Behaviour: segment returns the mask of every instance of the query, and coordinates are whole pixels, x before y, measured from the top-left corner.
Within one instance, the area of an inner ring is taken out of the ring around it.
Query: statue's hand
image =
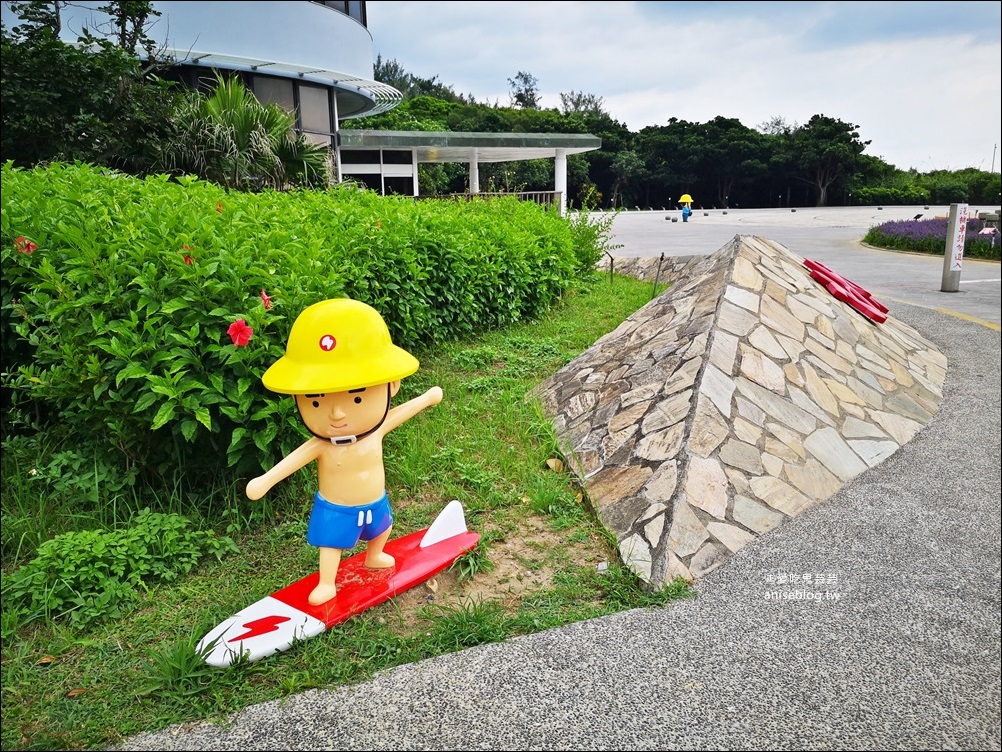
[[[269,489],[265,480],[261,477],[257,477],[248,482],[246,489],[246,494],[249,499],[254,500],[259,499],[265,495]]]

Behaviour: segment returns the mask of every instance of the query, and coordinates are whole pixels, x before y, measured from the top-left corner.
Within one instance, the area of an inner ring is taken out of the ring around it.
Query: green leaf
[[[116,376],[116,387],[120,386],[122,382],[127,379],[144,378],[148,377],[150,374],[149,370],[140,362],[133,362],[128,364],[119,371]]]
[[[134,413],[136,413],[147,410],[150,406],[158,400],[158,395],[152,392],[146,392],[138,399],[132,411]]]
[[[278,427],[274,422],[265,426],[263,430],[254,433],[253,439],[256,447],[262,451],[266,451],[277,435]]]
[[[182,299],[176,299],[165,302],[161,310],[163,314],[170,314],[176,312],[174,311],[183,310],[190,306],[190,302]]]
[[[212,429],[212,423],[210,411],[205,407],[195,409],[195,416],[198,422],[202,424],[207,429],[211,431]]]
[[[232,434],[230,443],[227,452],[231,453],[242,448],[244,444],[244,438],[248,432],[246,428],[242,427],[237,427]]]
[[[247,378],[240,378],[237,383],[237,388],[236,392],[237,396],[241,396],[245,393],[252,383],[251,379]]]
[[[151,425],[151,430],[156,430],[162,427],[175,416],[175,405],[171,402],[165,402],[158,410],[156,415]]]

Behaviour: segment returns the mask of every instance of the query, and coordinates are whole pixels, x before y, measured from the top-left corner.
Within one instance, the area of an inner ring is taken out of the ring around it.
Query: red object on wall
[[[888,308],[878,301],[874,299],[868,291],[837,273],[833,271],[823,264],[806,258],[803,265],[810,271],[811,277],[824,286],[833,296],[849,305],[870,320],[878,324],[883,323],[887,319]]]

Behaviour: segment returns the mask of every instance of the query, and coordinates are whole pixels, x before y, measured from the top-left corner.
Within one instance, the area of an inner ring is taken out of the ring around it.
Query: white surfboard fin
[[[451,500],[428,528],[419,545],[421,549],[457,535],[467,532],[464,511],[461,503],[457,500]]]

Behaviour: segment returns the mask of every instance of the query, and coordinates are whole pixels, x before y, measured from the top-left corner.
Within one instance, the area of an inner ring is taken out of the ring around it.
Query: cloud
[[[432,78],[484,103],[508,105],[512,79],[522,70],[536,77],[543,107],[559,107],[559,94],[575,91],[602,97],[608,113],[634,131],[675,118],[699,123],[724,115],[753,128],[775,116],[801,124],[820,113],[858,125],[863,139],[873,141],[866,151],[902,169],[990,169],[999,140],[1002,100],[997,76],[1002,63],[1002,4],[995,2],[717,2],[515,3],[393,2],[376,0],[367,4],[373,50],[417,76]]]

